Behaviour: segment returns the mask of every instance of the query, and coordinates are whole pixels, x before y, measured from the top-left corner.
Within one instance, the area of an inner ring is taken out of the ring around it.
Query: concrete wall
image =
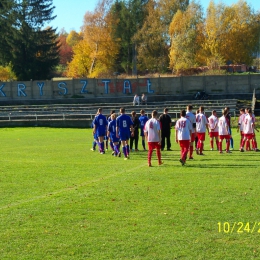
[[[149,95],[164,95],[175,96],[192,95],[198,91],[204,90],[209,94],[227,95],[238,94],[249,94],[256,90],[256,94],[260,94],[260,75],[256,74],[250,74],[248,75],[234,75],[212,76],[199,76],[147,78],[121,79],[79,79],[52,81],[36,81],[14,82],[0,82],[0,101],[11,101],[23,102],[27,100],[64,100],[72,98],[83,98],[87,99],[102,98],[132,98],[135,93],[140,94],[145,93]]]

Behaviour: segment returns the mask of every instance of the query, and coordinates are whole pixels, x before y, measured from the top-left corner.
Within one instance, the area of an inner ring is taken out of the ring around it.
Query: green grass
[[[0,259],[107,259],[167,259],[260,259],[260,237],[259,190],[260,182],[259,153],[251,152],[242,153],[235,151],[231,154],[219,154],[215,151],[210,151],[207,138],[204,157],[195,156],[195,161],[189,161],[183,168],[179,162],[179,147],[173,143],[174,151],[161,153],[165,164],[159,167],[154,153],[151,168],[147,167],[147,153],[142,151],[131,154],[131,159],[127,161],[112,157],[110,152],[104,155],[90,151],[92,140],[91,130],[77,129],[31,128],[1,129],[0,208]],[[234,130],[235,147],[238,148],[238,136]],[[222,229],[220,233],[217,226],[220,221]],[[235,224],[232,234],[231,229],[236,221],[244,224]],[[227,233],[223,232],[224,224]],[[231,227],[228,233],[228,223]],[[249,222],[249,229],[245,226]]]

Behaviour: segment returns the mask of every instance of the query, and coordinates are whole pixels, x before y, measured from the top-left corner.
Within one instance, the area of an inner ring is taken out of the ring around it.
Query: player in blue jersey
[[[93,132],[93,139],[94,137],[93,141],[91,151],[95,151],[96,150],[96,146],[98,142],[98,138],[95,132],[95,134],[94,134]],[[94,128],[94,119],[91,124],[91,128]]]
[[[142,138],[142,145],[144,150],[146,150],[145,145],[145,137],[144,132],[143,130],[146,123],[149,119],[145,114],[145,111],[143,110],[140,111],[141,116],[139,118],[140,124],[140,128],[141,132],[140,135]]]
[[[129,153],[130,151],[128,141],[129,143],[130,136],[134,134],[133,123],[130,116],[126,115],[125,112],[125,108],[120,108],[120,114],[121,114],[116,120],[116,129],[117,137],[121,139],[122,145],[123,148],[122,148],[124,155],[125,159],[129,159]],[[131,129],[131,133],[130,131]]]
[[[116,113],[115,112],[115,110],[111,110],[110,114],[107,118],[108,124],[112,121],[112,114]],[[109,139],[109,143],[112,151],[114,151],[114,146],[112,141],[110,137],[108,136],[110,135],[107,135],[107,139]],[[108,147],[108,146],[109,145],[105,146]],[[108,143],[108,140],[107,141]]]
[[[119,146],[119,139],[116,135],[116,115],[114,112],[110,117],[111,119],[108,125],[107,137],[109,137],[111,142],[113,143],[113,150],[112,155],[120,157],[121,155],[120,149]]]
[[[94,120],[94,125],[93,134],[96,134],[98,138],[98,143],[101,155],[105,153],[104,146],[104,138],[106,134],[107,128],[107,121],[105,116],[103,115],[102,114],[102,108],[99,108],[96,116]]]

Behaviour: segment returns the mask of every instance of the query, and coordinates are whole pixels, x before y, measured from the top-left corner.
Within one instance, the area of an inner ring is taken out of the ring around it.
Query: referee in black
[[[162,126],[161,133],[161,150],[163,151],[165,147],[165,140],[166,138],[167,151],[171,151],[171,143],[170,139],[171,131],[171,126],[172,124],[170,115],[168,113],[168,108],[166,108],[165,107],[164,112],[159,118],[160,123],[161,121],[161,128]]]

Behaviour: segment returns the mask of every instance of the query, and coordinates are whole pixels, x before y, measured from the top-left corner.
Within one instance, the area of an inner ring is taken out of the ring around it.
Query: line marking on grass
[[[36,196],[28,199],[22,200],[0,207],[0,210],[8,209],[14,207],[21,206],[19,205],[25,204],[36,201],[36,200],[40,200],[48,198],[52,198],[52,197],[65,192],[72,191],[73,191],[79,188],[84,187],[93,183],[97,183],[101,181],[107,180],[107,179],[115,177],[123,173],[121,172],[117,172],[119,173],[114,173],[110,175],[103,176],[97,179],[94,179],[87,182],[84,182],[73,187],[69,187],[55,191],[56,192],[50,192],[47,194],[42,195],[40,196]],[[124,173],[128,172],[132,172],[136,170],[140,169],[140,167],[144,167],[147,166],[147,162],[142,165],[143,164],[141,164],[136,167],[127,169]]]

